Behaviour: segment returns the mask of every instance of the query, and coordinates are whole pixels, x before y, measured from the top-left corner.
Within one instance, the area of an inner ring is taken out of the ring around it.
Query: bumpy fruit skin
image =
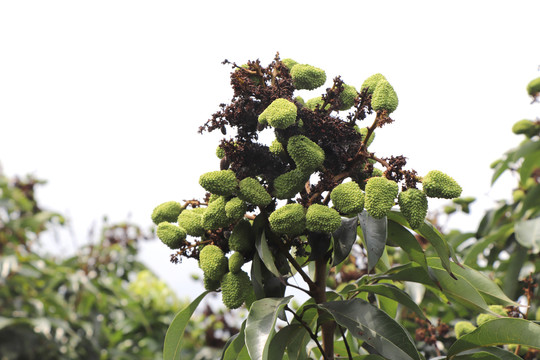
[[[353,181],[349,182],[343,183],[335,187],[330,194],[330,198],[335,209],[336,209],[342,214],[346,215],[359,213],[363,210],[365,197],[364,194],[357,183]]]
[[[309,178],[310,174],[306,174],[303,170],[297,168],[281,175],[276,178],[273,183],[274,190],[273,193],[276,198],[281,199],[288,199],[294,196],[304,188],[305,184]]]
[[[216,156],[220,159],[221,159],[226,155],[224,149],[219,146],[216,149]]]
[[[305,136],[303,135],[297,135],[289,138],[287,146],[287,151],[295,163],[298,169],[299,169],[305,173],[311,173],[321,167],[324,161],[325,157],[324,151],[314,142]]]
[[[238,273],[241,269],[241,268],[244,263],[244,256],[239,252],[235,252],[230,256],[228,264],[229,266],[229,271],[232,273]]]
[[[459,339],[461,337],[469,333],[473,332],[476,328],[471,322],[465,321],[461,321],[457,323],[456,324],[454,330],[457,338]]]
[[[158,225],[163,222],[176,222],[176,220],[182,211],[183,209],[180,203],[174,201],[170,201],[161,204],[154,208],[152,213],[151,218],[154,224]]]
[[[513,133],[518,134],[523,134],[530,138],[540,133],[540,125],[538,125],[534,122],[530,120],[525,119],[517,122],[513,125],[512,129]]]
[[[245,301],[251,287],[251,282],[249,277],[247,273],[243,271],[237,273],[233,273],[229,272],[224,275],[221,281],[222,299],[223,304],[230,309],[235,309],[240,307]]]
[[[305,100],[301,97],[299,96],[297,96],[293,99],[297,102],[303,106],[307,105],[306,104]]]
[[[276,139],[275,138],[269,147],[269,151],[274,154],[278,156],[282,157],[286,156],[285,147],[284,149],[283,145]]]
[[[236,178],[235,173],[231,170],[221,170],[219,171],[214,171],[205,173],[200,176],[199,180],[199,184],[206,190],[211,193],[224,196],[228,196],[232,195],[235,191],[237,187],[238,182]]]
[[[296,61],[290,58],[285,58],[287,59],[282,59],[281,61],[290,71],[292,68],[292,67],[299,63],[296,62]]]
[[[203,214],[201,222],[202,227],[206,230],[216,230],[216,229],[228,226],[231,222],[231,221],[227,216],[225,208],[226,202],[225,197],[222,196],[214,201],[208,205],[206,212]]]
[[[371,104],[374,110],[379,111],[386,110],[389,114],[396,110],[398,103],[398,98],[393,88],[387,80],[381,80],[377,85],[374,92],[373,92]]]
[[[285,129],[292,125],[296,122],[297,110],[296,105],[289,100],[280,98],[275,100],[260,114],[258,119],[259,123],[266,124],[278,129]]]
[[[386,79],[382,74],[378,73],[371,76],[365,80],[361,87],[361,89],[368,88],[368,94],[373,94],[378,83],[382,80],[386,80]]]
[[[398,193],[398,184],[383,177],[372,177],[367,181],[365,189],[365,208],[372,217],[379,219],[383,218],[394,205],[394,200]]]
[[[292,236],[300,234],[303,232],[306,226],[306,220],[305,211],[302,205],[298,204],[288,204],[274,211],[269,217],[269,223],[272,231],[278,234],[286,234]]]
[[[490,305],[489,308],[491,311],[499,315],[506,317],[508,316],[508,314],[502,305]]]
[[[343,84],[344,89],[340,95],[341,105],[338,110],[342,111],[349,110],[354,104],[355,100],[358,96],[357,90],[354,86]]]
[[[341,223],[341,217],[337,211],[324,205],[314,204],[309,207],[305,216],[306,220],[306,227],[308,231],[319,233],[332,233],[340,227]]]
[[[424,191],[428,197],[436,198],[440,198],[451,199],[459,197],[461,195],[462,189],[457,183],[454,179],[442,172],[437,170],[433,170],[427,173],[423,178],[422,182]]]
[[[323,110],[322,109],[322,107],[324,103],[321,96],[317,96],[319,97],[312,98],[307,101],[305,105],[308,109],[313,110],[315,110],[319,104],[319,109]],[[327,104],[324,109],[324,110],[328,110],[330,106],[330,104]]]
[[[480,326],[491,320],[497,319],[497,317],[493,315],[489,314],[479,314],[476,320],[477,324],[477,326]]]
[[[240,181],[239,186],[238,197],[243,200],[251,204],[258,206],[267,206],[272,200],[271,196],[259,182],[257,179],[248,177]]]
[[[428,203],[426,195],[423,191],[413,188],[407,190],[400,193],[398,197],[398,203],[400,207],[402,213],[409,223],[412,228],[415,229],[419,228],[424,222],[424,220],[427,214],[428,207]]]
[[[216,291],[220,286],[220,281],[218,280],[213,280],[204,275],[203,280],[203,284],[205,289],[209,291]]]
[[[196,208],[185,210],[180,214],[177,221],[179,226],[185,229],[186,233],[189,235],[199,237],[204,235],[205,231],[202,225],[202,215],[206,212],[206,208]]]
[[[293,80],[294,87],[299,90],[301,89],[312,90],[317,88],[323,85],[326,81],[326,74],[324,70],[315,67],[310,65],[304,64],[295,64],[290,71],[291,76]]]
[[[205,277],[216,281],[220,281],[223,276],[228,270],[228,261],[223,252],[220,248],[214,245],[205,245],[199,255],[199,267],[203,270]]]
[[[226,216],[232,221],[240,219],[244,216],[247,210],[247,206],[245,202],[239,198],[235,197],[226,202],[225,209]]]
[[[157,235],[159,239],[171,249],[177,249],[181,247],[185,243],[186,235],[186,231],[182,228],[178,226],[172,224],[168,222],[161,222],[157,228]]]
[[[540,77],[531,81],[527,86],[527,91],[529,95],[534,96],[538,95],[540,92]]]
[[[251,225],[249,221],[245,219],[239,221],[237,225],[234,228],[228,242],[229,246],[231,250],[239,252],[245,255],[250,253],[254,248],[254,239]]]

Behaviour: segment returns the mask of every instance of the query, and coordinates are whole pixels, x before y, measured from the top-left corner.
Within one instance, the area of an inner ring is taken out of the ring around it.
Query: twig
[[[353,359],[351,351],[348,343],[343,329],[342,326],[338,325],[338,327],[340,331],[343,338],[344,342],[348,355],[349,359],[351,360]]]

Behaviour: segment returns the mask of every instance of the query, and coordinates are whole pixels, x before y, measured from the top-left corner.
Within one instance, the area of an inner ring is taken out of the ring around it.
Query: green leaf
[[[526,213],[526,211],[532,208],[540,206],[540,186],[536,185],[531,189],[527,192],[525,197],[522,201],[522,208],[519,215],[522,216]]]
[[[245,341],[248,353],[252,359],[269,359],[269,347],[275,332],[275,326],[278,315],[288,303],[293,296],[289,296],[284,298],[266,298],[255,301],[252,305],[248,316],[245,331]]]
[[[404,227],[398,223],[392,220],[388,220],[388,240],[400,246],[407,254],[410,259],[423,267],[427,270],[427,263],[425,254],[422,248],[413,234]]]
[[[521,184],[525,184],[526,179],[528,179],[534,170],[534,169],[538,167],[540,163],[540,151],[535,151],[535,152],[526,157],[523,162],[520,169],[519,170],[521,182]]]
[[[515,293],[518,291],[519,285],[519,277],[521,269],[527,258],[527,249],[523,247],[516,243],[516,247],[511,254],[510,258],[507,262],[508,266],[502,280],[503,282],[503,290],[507,295],[513,297],[519,295]]]
[[[282,276],[275,264],[274,258],[268,246],[265,231],[263,230],[260,237],[256,237],[255,245],[258,254],[261,259],[268,270],[277,277],[281,277]]]
[[[534,141],[529,139],[525,141],[519,146],[515,152],[512,157],[512,161],[515,162],[521,158],[521,157],[525,157],[539,150],[540,150],[540,141]]]
[[[307,356],[306,346],[311,340],[310,333],[302,327],[303,331],[300,331],[294,334],[292,338],[287,347],[287,350],[290,360],[298,360],[305,359]],[[313,299],[309,299],[296,313],[301,314],[303,322],[313,331],[317,323],[318,318],[318,314],[317,309],[313,308],[309,308],[303,311],[304,307],[314,303]],[[290,323],[300,325],[300,323],[295,319]]]
[[[390,317],[384,312],[365,301],[360,299],[353,299],[351,300],[330,302],[319,305],[320,308],[329,312],[334,318],[338,324],[345,327],[350,331],[352,335],[364,341],[376,349],[383,357],[391,359],[415,359],[420,360],[421,358],[409,333],[400,324]]]
[[[503,360],[521,360],[522,358],[509,351],[496,347],[480,347],[482,348],[477,348],[473,350],[470,350],[463,352],[463,355],[459,355],[454,359],[460,358],[461,360],[461,356],[467,356],[468,354],[472,354],[476,352],[483,352],[492,354],[497,356],[498,359]]]
[[[514,223],[510,223],[502,226],[493,233],[488,235],[484,238],[480,238],[472,247],[468,249],[463,262],[467,265],[473,267],[477,267],[477,259],[479,254],[487,247],[491,244],[501,241],[505,241],[514,231]]]
[[[433,268],[431,269],[439,281],[442,292],[456,301],[465,305],[478,311],[491,313],[486,302],[480,293],[466,280],[459,275],[458,280],[453,278],[444,270]],[[416,282],[433,287],[437,285],[431,279],[427,272],[422,268],[414,264],[391,269],[388,274],[380,277],[387,278],[394,280]]]
[[[515,150],[512,150],[508,152],[507,151],[505,159],[499,162],[494,169],[494,173],[491,180],[491,185],[493,185],[500,176],[508,169],[511,162],[511,156],[509,156],[515,152]]]
[[[365,291],[374,293],[394,300],[403,305],[407,307],[413,311],[422,318],[427,320],[426,316],[420,308],[407,293],[393,285],[384,283],[379,284],[359,286],[358,291]]]
[[[352,218],[341,217],[341,226],[332,234],[333,238],[334,248],[334,253],[333,266],[337,265],[347,258],[353,246],[357,239],[357,235],[358,217],[356,216]]]
[[[519,304],[511,300],[494,281],[491,280],[482,273],[467,266],[460,267],[452,263],[451,265],[452,269],[459,279],[463,279],[470,283],[482,296],[488,303],[506,306],[520,306]],[[431,257],[428,260],[428,264],[434,269],[438,269],[442,270],[442,266],[439,258]]]
[[[223,353],[221,359],[224,360],[237,360],[238,356],[241,352],[244,347],[245,349],[245,327],[246,321],[244,321],[238,334],[236,334],[230,338],[226,345]]]
[[[287,345],[291,342],[295,335],[302,332],[306,332],[302,325],[298,324],[287,325],[278,332],[274,336],[271,341],[268,354],[268,359],[274,359],[278,360],[282,359],[285,352]]]
[[[190,304],[176,315],[169,327],[167,331],[164,344],[163,355],[164,360],[171,360],[180,359],[182,341],[184,332],[190,318],[197,307],[202,300],[210,291],[205,291]]]
[[[515,223],[515,233],[516,239],[520,244],[526,248],[531,249],[534,254],[540,253],[540,218],[535,218],[535,219],[519,221]]]
[[[472,332],[461,337],[452,345],[448,351],[448,357],[451,359],[463,351],[479,347],[503,345],[504,344],[517,344],[536,348],[540,349],[540,325],[534,323],[523,319],[513,318],[501,318],[488,321]]]
[[[365,209],[358,216],[363,235],[368,256],[368,271],[371,271],[376,265],[382,255],[386,245],[387,233],[387,218],[378,219],[371,217]]]
[[[446,270],[452,277],[454,276],[451,270],[450,263],[450,258],[453,255],[448,245],[444,239],[442,235],[432,224],[427,221],[425,221],[419,228],[414,230],[428,240],[433,246],[438,255],[441,259],[443,265]],[[401,213],[401,212],[392,210],[388,214],[388,218],[404,226],[409,227],[408,223]],[[454,258],[454,261],[458,263],[457,259]]]

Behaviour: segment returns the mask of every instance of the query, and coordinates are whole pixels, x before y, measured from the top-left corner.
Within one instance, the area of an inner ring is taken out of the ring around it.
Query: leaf
[[[268,359],[274,360],[274,359],[278,360],[283,358],[287,346],[292,340],[297,333],[302,332],[306,332],[302,325],[298,324],[292,324],[286,326],[279,331],[272,339],[270,345],[268,355]]]
[[[512,157],[512,161],[515,162],[521,158],[540,150],[540,142],[538,141],[534,141],[529,139],[524,142],[519,146],[515,152]]]
[[[419,228],[414,230],[428,240],[433,246],[438,255],[441,259],[443,266],[452,277],[454,276],[451,270],[450,265],[450,257],[453,255],[450,250],[448,245],[439,231],[433,227],[433,225],[427,221],[425,221]],[[401,212],[393,210],[388,213],[388,218],[404,226],[409,227],[408,223],[401,213]],[[457,259],[453,260],[458,263]]]
[[[389,284],[381,283],[382,284],[360,286],[358,289],[360,291],[365,291],[374,293],[394,300],[403,305],[407,307],[413,311],[422,318],[427,320],[426,316],[420,308],[408,294],[402,290],[393,285]]]
[[[459,279],[463,279],[470,283],[482,296],[487,302],[507,306],[520,306],[519,304],[511,300],[494,281],[491,280],[482,273],[467,266],[461,267],[451,263],[452,269]],[[433,268],[443,270],[439,259],[431,256],[428,260],[428,264]]]
[[[540,348],[540,325],[534,323],[523,319],[513,318],[501,318],[488,321],[472,332],[461,337],[448,349],[448,356],[451,360],[457,354],[463,351],[479,347],[503,345],[504,344],[517,344],[536,348]]]
[[[242,350],[245,346],[245,329],[246,321],[244,321],[238,334],[236,334],[230,338],[225,346],[225,348],[221,358],[223,360],[237,360],[238,356]]]
[[[190,304],[176,315],[169,327],[166,334],[163,351],[163,356],[164,360],[171,360],[180,359],[182,341],[184,332],[190,318],[197,307],[202,300],[210,291],[205,291]]]
[[[368,256],[368,271],[371,271],[376,265],[382,255],[386,245],[387,233],[387,218],[378,219],[371,217],[365,209],[358,216],[364,239]]]
[[[522,267],[526,260],[528,256],[527,249],[523,247],[516,243],[516,247],[510,256],[510,258],[507,262],[508,266],[502,280],[503,282],[503,291],[509,296],[520,296],[516,294],[519,288],[519,277]]]
[[[491,313],[486,302],[479,292],[467,281],[459,276],[458,280],[453,278],[444,270],[431,268],[439,282],[444,294],[465,305],[478,311]],[[388,278],[394,280],[418,282],[432,287],[436,286],[424,269],[414,264],[410,264],[413,266],[402,266],[397,270],[392,268],[388,275],[380,276],[383,278]]]
[[[536,151],[525,158],[519,170],[521,182],[522,185],[524,185],[526,180],[528,179],[534,170],[534,169],[538,167],[540,163],[540,151],[536,150],[538,151]]]
[[[540,251],[540,218],[535,218],[535,219],[519,221],[515,223],[515,232],[516,240],[523,246],[529,249],[532,249],[533,253],[536,254]]]
[[[356,216],[352,218],[341,217],[341,226],[332,234],[333,238],[334,248],[334,253],[333,266],[337,265],[347,258],[353,246],[357,239],[357,235],[358,217]]]
[[[311,340],[310,334],[302,327],[303,331],[300,331],[294,334],[287,348],[288,355],[290,360],[296,360],[305,359],[307,356],[306,347]],[[309,327],[313,330],[317,323],[318,318],[318,314],[317,309],[313,308],[306,309],[305,311],[302,311],[305,306],[314,303],[314,299],[309,299],[297,312],[298,314],[302,313],[302,321]],[[300,325],[300,323],[295,319],[290,323]]]
[[[477,266],[477,259],[479,254],[487,247],[491,244],[501,241],[505,241],[514,231],[514,223],[510,223],[502,226],[495,232],[483,238],[480,238],[472,247],[468,249],[467,253],[464,258],[464,264],[473,267]]]
[[[522,216],[531,208],[540,206],[540,186],[536,184],[532,189],[528,190],[525,197],[522,201],[522,208],[519,215]]]
[[[473,350],[470,350],[463,352],[463,355],[459,355],[454,359],[461,359],[465,360],[467,358],[461,358],[461,356],[466,356],[473,353],[478,352],[483,352],[492,354],[497,356],[498,359],[505,360],[521,360],[522,358],[509,351],[496,347],[480,347],[482,348],[477,348]]]
[[[427,263],[425,254],[422,248],[413,234],[404,227],[398,223],[392,220],[388,220],[388,240],[400,246],[407,254],[411,260],[417,263],[423,267],[427,270]]]
[[[360,299],[351,299],[353,300],[329,302],[319,305],[320,308],[329,312],[334,318],[338,324],[345,327],[350,331],[352,335],[364,341],[376,349],[383,357],[391,359],[415,359],[420,360],[421,358],[409,333],[400,324],[390,317],[384,312],[365,301]]]
[[[281,277],[282,276],[275,264],[274,258],[271,252],[266,239],[265,231],[263,230],[260,237],[256,237],[255,245],[258,254],[260,258],[268,270],[277,277]]]
[[[255,301],[252,305],[247,319],[245,331],[245,341],[248,353],[251,359],[268,359],[269,347],[275,332],[275,326],[278,315],[293,296],[289,296],[284,298],[266,298]]]

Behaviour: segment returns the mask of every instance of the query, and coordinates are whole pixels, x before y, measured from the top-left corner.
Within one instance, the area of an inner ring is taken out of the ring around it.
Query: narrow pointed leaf
[[[478,348],[471,350],[470,350],[463,352],[463,354],[458,356],[466,356],[473,353],[478,352],[484,352],[492,354],[497,356],[499,359],[504,360],[521,360],[522,358],[509,351],[496,347],[480,347],[482,348]]]
[[[305,332],[305,329],[299,324],[292,324],[286,326],[277,332],[273,338],[270,344],[268,355],[268,359],[274,360],[281,360],[285,354],[285,350],[287,346],[291,341],[297,333]]]
[[[491,313],[486,302],[480,293],[466,280],[460,276],[456,279],[450,277],[447,271],[435,268],[431,268],[438,280],[443,293],[454,300],[468,307],[478,311]],[[408,281],[421,283],[432,287],[436,286],[424,269],[417,265],[411,266],[404,266],[397,270],[392,269],[388,275],[384,275],[383,278],[388,278],[393,280]]]
[[[384,312],[365,301],[360,299],[351,299],[353,300],[329,302],[319,305],[320,308],[329,312],[334,318],[338,324],[348,329],[352,335],[364,341],[377,350],[383,357],[391,359],[413,359],[420,360],[421,358],[409,333],[400,324],[390,317]]]
[[[164,360],[173,360],[180,359],[183,335],[190,318],[197,307],[202,300],[210,291],[205,291],[190,304],[176,315],[167,331],[164,344],[163,355]]]
[[[275,333],[275,326],[277,318],[279,314],[290,300],[293,296],[289,296],[284,298],[266,298],[255,301],[252,305],[247,319],[245,331],[245,341],[248,353],[251,359],[268,359],[269,348],[272,339]]]
[[[400,246],[407,254],[411,260],[419,264],[427,270],[427,263],[425,254],[422,248],[413,234],[404,227],[398,223],[392,220],[388,220],[388,240]]]
[[[425,315],[418,305],[414,301],[407,293],[402,290],[391,284],[380,283],[375,285],[365,285],[358,288],[359,291],[365,291],[374,293],[394,300],[403,305],[407,307],[418,315],[423,319],[427,319]]]
[[[341,217],[341,226],[332,234],[333,238],[334,248],[334,253],[333,266],[337,265],[347,258],[353,246],[357,239],[357,235],[358,217],[356,216],[352,218]]]
[[[382,255],[386,245],[387,233],[387,218],[377,219],[369,215],[365,209],[358,216],[364,239],[368,256],[368,271],[371,271],[376,265]]]
[[[491,280],[482,273],[467,266],[460,267],[452,263],[451,265],[452,269],[458,278],[464,279],[470,283],[482,296],[487,302],[500,305],[509,306],[519,306],[519,304],[511,300],[494,281]],[[442,265],[439,258],[430,257],[428,260],[428,264],[433,268],[443,270]]]
[[[238,334],[235,335],[227,342],[226,347],[222,356],[221,360],[237,360],[237,359],[243,348],[245,348],[245,327],[246,321],[244,321]]]
[[[275,264],[274,258],[272,253],[268,245],[266,237],[264,230],[260,237],[256,237],[255,245],[258,254],[260,258],[268,270],[277,277],[281,277],[282,276]]]
[[[469,334],[465,335],[460,338],[452,345],[448,351],[448,356],[451,360],[456,355],[466,350],[488,346],[496,346],[506,344],[517,344],[536,348],[540,349],[540,325],[534,323],[523,319],[513,318],[501,318],[488,321]]]

